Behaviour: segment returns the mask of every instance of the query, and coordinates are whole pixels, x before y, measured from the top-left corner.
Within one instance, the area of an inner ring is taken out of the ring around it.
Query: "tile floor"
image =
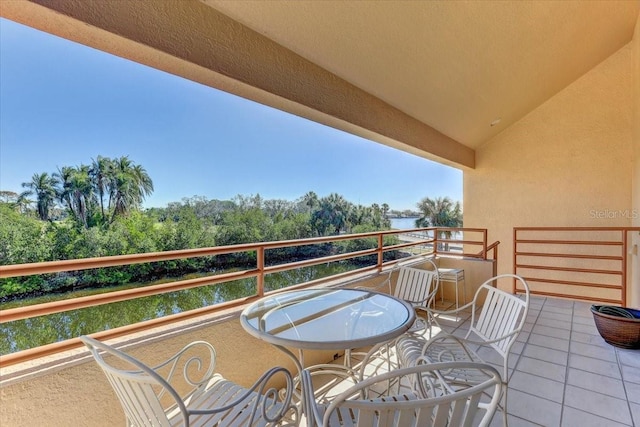
[[[600,427],[635,426],[640,427],[640,350],[626,350],[611,346],[602,339],[595,326],[589,303],[549,298],[532,297],[525,327],[513,348],[509,360],[509,365],[513,370],[509,386],[508,403],[509,425],[513,427],[527,426]],[[444,327],[457,334],[465,332],[466,327],[463,319]],[[502,417],[497,413],[491,425],[502,426]]]
[[[511,374],[508,397],[509,427],[543,426],[548,427],[608,427],[629,426],[640,427],[640,350],[626,350],[611,346],[602,339],[595,326],[589,303],[551,298],[532,297],[524,330],[513,347],[509,359]],[[468,328],[468,315],[449,320],[440,319],[439,323],[450,333],[463,336]],[[488,363],[494,362],[497,369],[502,372],[501,358],[497,357],[493,361],[487,353],[480,353]],[[491,427],[502,426],[502,415],[496,412]],[[447,309],[438,304],[437,309]]]

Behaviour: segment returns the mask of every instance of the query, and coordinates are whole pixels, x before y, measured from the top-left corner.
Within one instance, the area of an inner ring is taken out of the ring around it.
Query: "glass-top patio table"
[[[323,288],[287,291],[262,298],[244,309],[240,318],[241,324],[248,333],[275,346],[290,356],[300,371],[304,368],[303,350],[343,350],[371,346],[393,340],[408,330],[415,320],[415,311],[411,305],[390,295],[364,289],[343,289]],[[297,358],[288,348],[299,349]]]

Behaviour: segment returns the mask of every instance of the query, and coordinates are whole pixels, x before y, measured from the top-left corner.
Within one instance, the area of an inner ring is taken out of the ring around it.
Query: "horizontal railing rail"
[[[514,272],[522,276],[528,283],[533,294],[613,304],[626,306],[628,280],[628,246],[630,239],[630,233],[640,231],[640,227],[515,227],[514,232]],[[514,285],[514,292],[523,291]]]
[[[193,288],[214,285],[247,278],[256,278],[256,291],[254,295],[210,306],[162,317],[93,334],[100,339],[109,339],[191,318],[245,304],[275,291],[265,292],[264,285],[265,275],[317,265],[374,255],[378,257],[375,264],[308,282],[291,286],[286,289],[306,287],[385,269],[404,259],[384,262],[386,252],[419,246],[431,248],[421,252],[418,256],[435,256],[462,255],[450,251],[438,244],[438,235],[448,230],[441,228],[423,228],[413,230],[422,232],[426,238],[413,241],[385,245],[385,237],[403,235],[407,230],[392,230],[294,240],[255,243],[171,251],[22,264],[0,266],[0,278],[15,277],[83,270],[145,263],[247,252],[256,252],[256,266],[245,270],[223,273],[197,278],[110,292],[82,297],[8,309],[0,311],[0,324],[8,322],[107,304]],[[267,250],[351,240],[376,238],[376,247],[368,249],[267,266],[265,264],[265,254]],[[5,366],[79,347],[83,344],[76,338],[0,356],[0,364]],[[463,236],[467,230],[471,233],[481,233],[481,239],[447,239],[447,243],[483,245],[482,251],[469,256],[486,259],[489,249],[497,247],[497,242],[490,247],[486,246],[486,230],[458,228],[454,230]],[[497,259],[497,251],[493,254]]]
[[[414,243],[422,245],[426,245],[434,251],[438,256],[459,256],[471,258],[487,259],[487,252],[498,246],[499,242],[495,242],[490,249],[487,245],[487,230],[479,228],[438,227],[404,230],[403,234],[412,238],[427,238],[429,239]],[[466,249],[479,245],[482,249],[478,252],[465,252]],[[469,235],[469,238],[464,238],[465,234]]]

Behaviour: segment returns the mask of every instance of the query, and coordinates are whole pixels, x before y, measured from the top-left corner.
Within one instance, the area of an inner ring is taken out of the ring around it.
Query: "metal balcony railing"
[[[295,240],[244,244],[206,248],[82,259],[0,266],[0,278],[14,277],[81,270],[238,253],[255,253],[256,264],[254,268],[190,279],[88,296],[9,309],[0,311],[0,323],[8,322],[133,299],[204,286],[214,285],[245,278],[256,278],[256,289],[253,295],[214,305],[145,321],[96,333],[94,337],[104,340],[220,311],[224,309],[242,305],[275,291],[265,292],[265,275],[311,266],[375,255],[377,260],[376,264],[301,284],[294,284],[286,289],[300,288],[370,272],[379,272],[400,260],[384,261],[384,253],[392,251],[408,251],[411,256],[462,256],[485,259],[491,254],[497,261],[497,243],[487,246],[487,229],[457,228],[421,228],[410,230],[393,230]],[[377,245],[369,249],[274,265],[265,266],[265,252],[274,249],[352,240],[358,239],[377,239]],[[0,356],[0,364],[6,366],[83,346],[78,338],[66,340]],[[409,233],[420,235],[402,243],[385,245],[385,237],[402,235]],[[479,247],[479,251],[465,253],[462,249],[468,247]]]
[[[625,306],[627,301],[627,286],[629,279],[629,267],[628,258],[631,232],[640,232],[640,227],[515,227],[514,232],[514,273],[523,276],[528,283],[532,294],[614,304]]]

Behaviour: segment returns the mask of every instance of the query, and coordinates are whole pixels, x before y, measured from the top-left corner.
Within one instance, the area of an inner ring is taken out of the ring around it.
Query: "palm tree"
[[[113,161],[113,169],[109,181],[109,208],[113,207],[112,220],[119,215],[125,215],[132,210],[139,208],[146,196],[152,193],[153,189],[153,184],[151,179],[144,168],[138,165],[134,165],[126,155]]]
[[[140,206],[146,197],[152,193],[154,189],[152,180],[144,168],[140,165],[135,165],[132,169],[132,175],[134,176],[134,180],[136,184],[135,193],[136,191],[136,203],[138,207]]]
[[[58,197],[61,202],[66,205],[68,209],[75,218],[84,228],[88,228],[88,218],[90,213],[96,202],[91,178],[89,173],[90,169],[88,165],[82,165],[78,167],[72,167],[66,166],[59,169],[58,173],[54,174],[58,179]]]
[[[312,191],[308,191],[302,198],[302,202],[307,208],[309,213],[313,212],[319,205],[319,199],[316,193]]]
[[[371,222],[371,208],[360,205],[356,205],[349,211],[348,218],[348,222],[351,227],[364,224],[367,222]]]
[[[463,223],[463,216],[460,202],[454,202],[448,197],[432,199],[427,197],[418,202],[417,207],[422,216],[415,221],[416,227],[461,227]],[[447,231],[443,234],[448,239],[452,237],[452,232]]]
[[[33,202],[33,200],[28,199],[28,194],[25,194],[28,192],[23,192],[18,195],[18,196],[16,200],[16,206],[17,210],[21,213],[23,213],[27,212],[28,208]]]
[[[390,208],[388,204],[387,203],[383,203],[381,209],[382,207],[382,213],[385,218],[387,218]]]
[[[454,202],[448,197],[432,199],[427,197],[421,200],[416,206],[422,215],[415,222],[416,227],[462,227],[463,219],[461,207],[459,202]]]
[[[30,182],[22,183],[22,187],[29,189],[21,195],[26,196],[35,194],[37,202],[37,208],[38,216],[41,220],[45,221],[49,219],[49,211],[55,201],[56,193],[55,189],[57,180],[46,172],[39,174],[34,174]]]
[[[319,235],[339,234],[348,227],[348,219],[351,208],[351,204],[337,193],[333,193],[319,200],[319,206],[312,214],[312,225]]]
[[[106,220],[104,201],[105,194],[108,190],[108,184],[111,173],[112,175],[113,165],[111,159],[100,156],[95,160],[92,159],[92,164],[89,173],[93,183],[93,187],[100,204],[102,219]]]
[[[54,174],[57,180],[58,187],[56,190],[58,199],[60,200],[62,204],[66,206],[69,211],[73,212],[72,205],[71,177],[74,171],[73,167],[68,166],[64,166],[58,169],[58,172]]]
[[[388,204],[387,203],[383,203],[381,207],[382,212],[381,225],[382,228],[390,228],[391,226],[391,222],[388,216],[390,208]]]
[[[371,222],[377,229],[381,229],[387,225],[386,215],[384,206],[387,206],[387,210],[389,206],[385,204],[381,206],[374,202],[371,207]]]

